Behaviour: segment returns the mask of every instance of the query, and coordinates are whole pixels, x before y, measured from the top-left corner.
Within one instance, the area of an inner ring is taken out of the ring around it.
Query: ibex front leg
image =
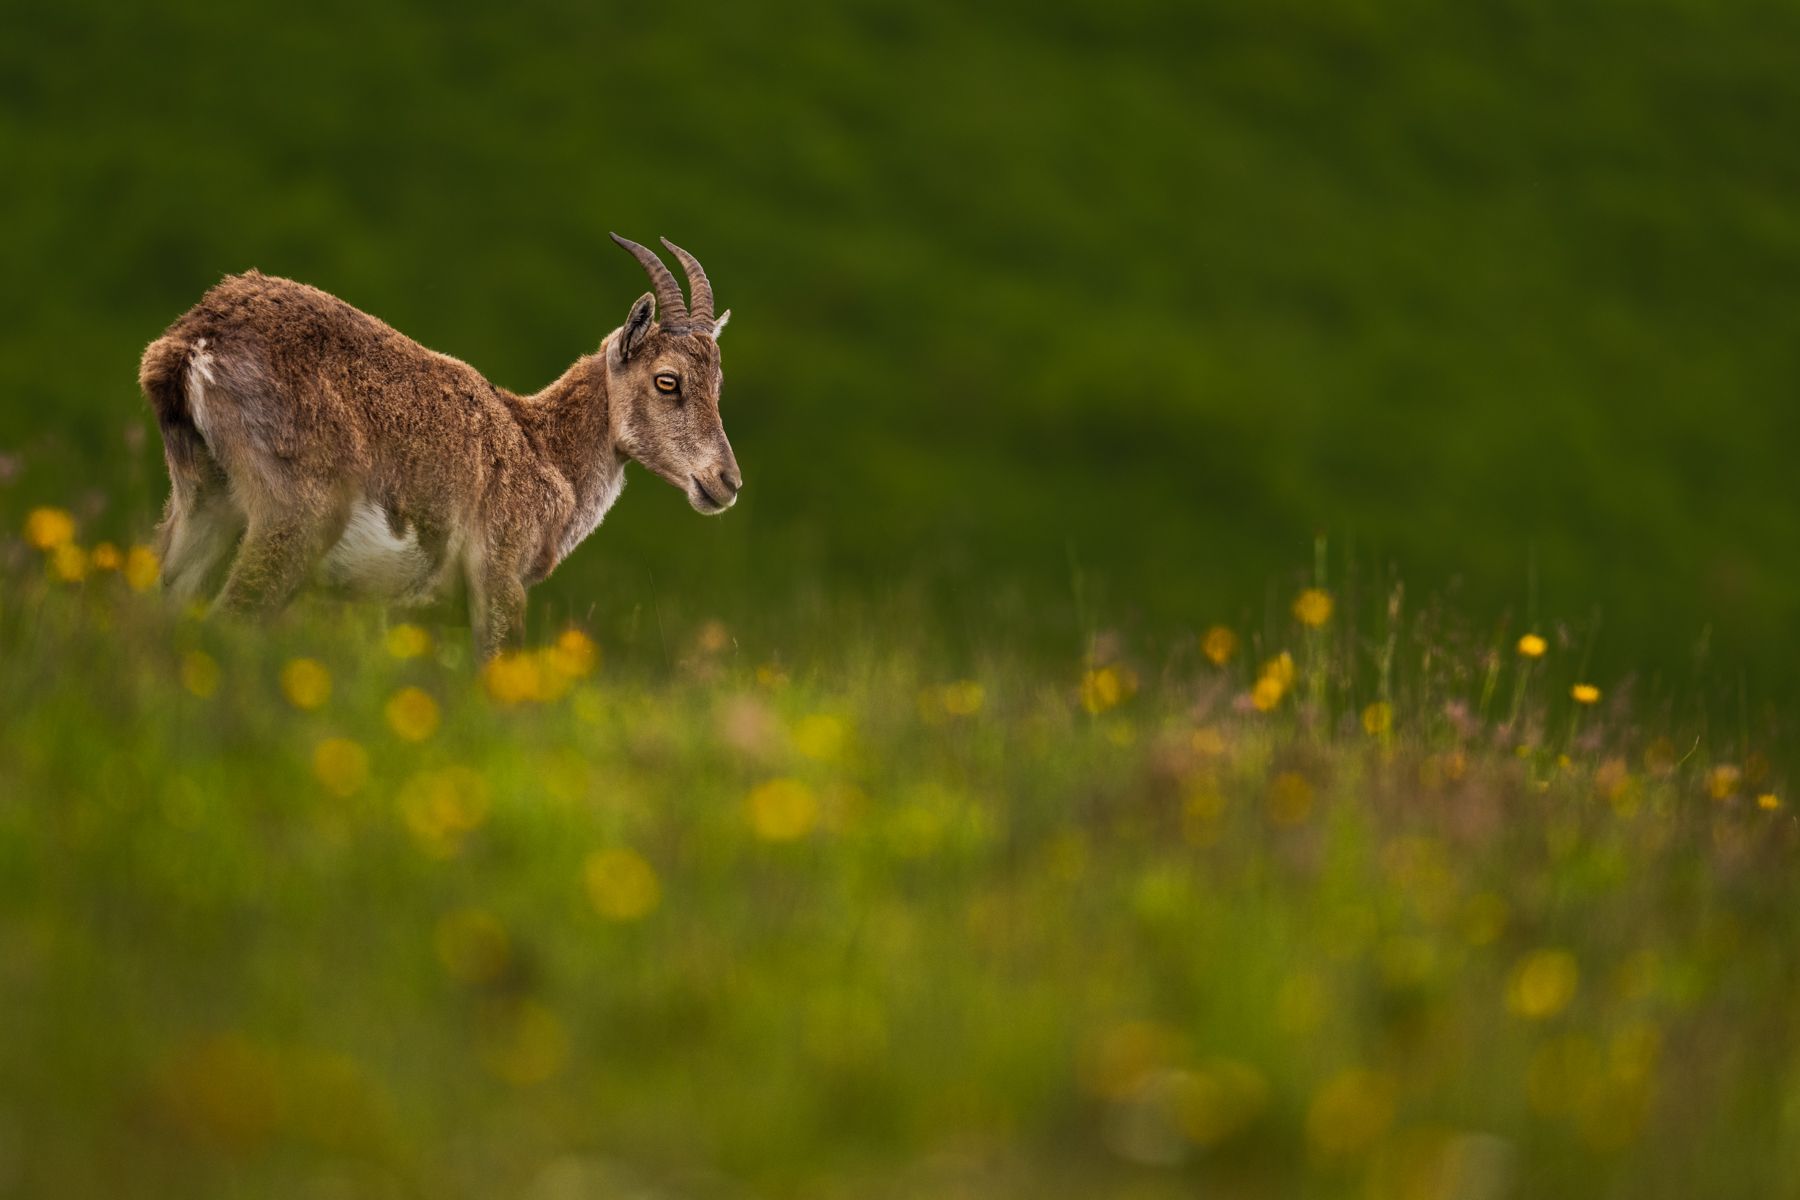
[[[486,662],[522,637],[526,591],[517,571],[510,563],[487,559],[470,564],[468,579],[472,631],[477,655],[480,661]]]

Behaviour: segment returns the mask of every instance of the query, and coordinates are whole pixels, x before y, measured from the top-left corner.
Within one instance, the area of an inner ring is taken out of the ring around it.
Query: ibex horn
[[[687,278],[692,302],[691,321],[697,325],[711,326],[714,315],[714,300],[712,288],[703,268],[695,257],[665,237],[660,240],[678,259]]]
[[[636,258],[647,272],[653,284],[658,307],[658,319],[663,326],[683,326],[689,321],[688,310],[679,286],[671,272],[652,250],[612,232],[611,238]],[[710,321],[710,292],[708,298],[708,312]]]

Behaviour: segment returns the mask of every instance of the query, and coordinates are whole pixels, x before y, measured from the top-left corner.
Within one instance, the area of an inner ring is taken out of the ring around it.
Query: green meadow
[[[1785,1196],[1800,1176],[1800,835],[1792,786],[1800,658],[1800,405],[1800,9],[1756,0],[958,4],[935,0],[690,8],[580,4],[139,5],[15,0],[0,26],[0,975],[0,1197],[1413,1197]],[[163,603],[149,546],[166,487],[156,427],[134,385],[141,349],[223,274],[252,267],[319,285],[520,392],[542,386],[619,324],[646,280],[607,232],[694,249],[729,308],[722,412],[747,484],[731,513],[709,520],[639,469],[599,531],[532,594],[525,644],[482,668],[461,625],[308,597],[268,626],[209,620]]]
[[[10,573],[0,624],[7,754],[0,827],[5,1186],[16,1196],[1187,1196],[1783,1195],[1800,1163],[1800,1037],[1793,1018],[1800,837],[1765,756],[1723,761],[1580,682],[1571,651],[1546,639],[1469,646],[1399,601],[1360,626],[1325,587],[1302,591],[1274,640],[1215,626],[1187,656],[1139,660],[1106,636],[1064,661],[996,654],[953,676],[932,644],[908,634],[773,644],[712,620],[603,644],[572,628],[475,672],[459,635],[311,604],[271,631],[172,615],[122,570],[59,581],[78,560],[67,545]]]

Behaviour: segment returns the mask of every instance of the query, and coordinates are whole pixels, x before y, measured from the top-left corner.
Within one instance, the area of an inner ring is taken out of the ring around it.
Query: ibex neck
[[[521,420],[550,464],[564,475],[574,492],[575,508],[570,526],[554,549],[553,558],[560,560],[599,523],[622,484],[624,461],[618,451],[612,427],[604,355],[596,353],[578,361],[558,379],[534,395],[521,398],[518,406]]]

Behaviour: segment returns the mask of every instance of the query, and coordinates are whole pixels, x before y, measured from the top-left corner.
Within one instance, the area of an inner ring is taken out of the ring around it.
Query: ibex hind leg
[[[245,534],[222,591],[214,603],[214,610],[243,614],[274,613],[283,608],[307,580],[324,554],[341,536],[348,519],[349,506],[337,497],[307,500],[291,499],[279,506],[266,502],[252,505]]]
[[[164,519],[158,530],[157,553],[161,563],[164,592],[174,603],[185,605],[209,598],[217,591],[231,552],[245,530],[245,516],[224,489],[206,494],[193,503],[184,505],[172,497]]]
[[[225,474],[190,427],[165,430],[166,452],[172,485],[163,520],[158,526],[155,549],[160,563],[164,591],[174,602],[185,605],[212,595],[219,586],[228,557],[245,527],[245,515],[232,497]]]

